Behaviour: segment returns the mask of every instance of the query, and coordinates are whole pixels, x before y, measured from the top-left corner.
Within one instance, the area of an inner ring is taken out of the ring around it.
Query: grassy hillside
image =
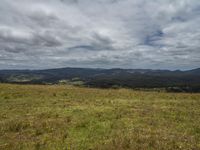
[[[64,149],[83,150],[91,149],[108,150],[124,150],[128,149],[143,150],[171,150],[177,149],[186,150],[192,149],[196,150],[200,149],[200,94],[194,94],[155,92],[146,92],[123,89],[105,89],[107,90],[58,85],[20,85],[0,84],[0,149],[4,150],[9,149],[23,150],[24,149],[32,150],[37,149],[60,150]]]

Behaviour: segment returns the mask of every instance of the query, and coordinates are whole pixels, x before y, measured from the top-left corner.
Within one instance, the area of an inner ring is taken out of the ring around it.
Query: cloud
[[[48,2],[44,0],[20,0],[16,1],[8,0],[0,0],[0,69],[18,68],[39,69],[44,68],[65,67],[69,66],[74,67],[97,67],[110,68],[114,67],[131,68],[146,68],[169,69],[188,69],[200,66],[200,30],[199,26],[200,22],[200,1],[196,0],[139,0],[97,0],[93,1],[89,0],[49,0]]]

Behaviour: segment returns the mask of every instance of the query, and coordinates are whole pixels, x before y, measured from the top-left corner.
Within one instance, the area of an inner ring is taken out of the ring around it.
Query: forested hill
[[[114,87],[141,88],[164,88],[171,89],[179,91],[179,90],[194,91],[199,91],[200,83],[200,68],[186,71],[182,71],[178,70],[174,71],[166,70],[137,69],[101,69],[79,68],[61,68],[57,69],[37,70],[0,70],[0,82],[7,83],[40,84],[48,84],[69,83],[73,83],[80,84],[91,87],[108,88]]]

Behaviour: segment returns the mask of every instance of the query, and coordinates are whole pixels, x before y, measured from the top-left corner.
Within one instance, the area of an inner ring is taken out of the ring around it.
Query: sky
[[[41,69],[52,68],[73,67],[96,68],[126,68],[157,69],[169,69],[173,70],[180,69],[191,69],[200,67],[200,0],[47,0],[0,0],[0,69]]]

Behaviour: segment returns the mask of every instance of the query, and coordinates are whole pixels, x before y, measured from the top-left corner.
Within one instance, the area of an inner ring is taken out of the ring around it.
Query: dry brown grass
[[[152,92],[136,91],[125,89],[111,90],[113,89],[96,89],[59,85],[20,85],[0,84],[0,149],[29,149],[53,149],[78,149],[121,150],[156,150],[172,150],[176,149],[187,150],[196,150],[200,149],[200,94],[180,94],[160,92]]]

